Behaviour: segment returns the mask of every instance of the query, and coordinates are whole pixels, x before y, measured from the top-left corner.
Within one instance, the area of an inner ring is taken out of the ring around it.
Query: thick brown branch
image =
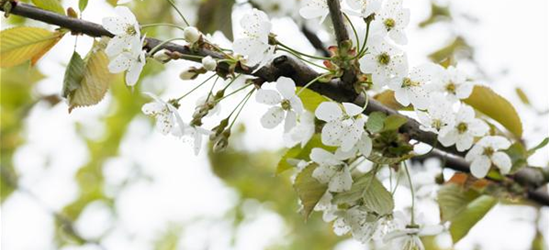
[[[270,64],[252,73],[251,69],[237,68],[238,72],[258,77],[258,83],[269,81],[275,81],[278,77],[283,76],[292,78],[298,86],[302,86],[319,76],[319,73],[300,61],[287,56],[280,56]],[[32,19],[59,26],[80,33],[95,37],[105,36],[112,37],[112,35],[100,25],[90,22],[61,15],[40,9],[24,3],[12,2],[14,6],[11,13]],[[514,175],[508,176],[529,190],[526,197],[540,204],[549,206],[549,195],[543,188],[548,181],[540,169],[524,168]],[[352,102],[360,106],[364,105],[365,101],[364,96],[359,95],[349,88],[345,81],[334,80],[328,83],[319,83],[311,85],[309,88],[338,102]],[[469,165],[463,158],[464,152],[457,152],[454,147],[448,148],[440,146],[429,156],[445,159],[446,167],[463,172],[469,172]],[[401,128],[401,132],[406,133],[415,140],[432,145],[436,140],[436,134],[419,130],[419,122],[409,118],[407,123]],[[222,58],[222,54],[204,49],[197,51],[192,51],[186,46],[171,43],[167,43],[162,47],[166,50],[175,51],[185,55],[210,55],[217,58]],[[367,114],[378,111],[390,114],[399,114],[374,100],[370,100],[365,112]],[[158,45],[162,41],[152,38],[148,38],[146,47],[149,49]],[[222,63],[218,66],[227,69],[227,64]],[[3,6],[0,7],[3,12]]]

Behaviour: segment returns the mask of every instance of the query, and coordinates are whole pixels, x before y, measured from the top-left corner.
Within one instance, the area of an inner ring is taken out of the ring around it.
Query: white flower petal
[[[480,156],[475,159],[472,163],[470,168],[471,170],[472,175],[476,177],[477,178],[484,178],[487,174],[490,168],[491,164],[491,162],[489,158],[485,156]]]
[[[322,143],[329,146],[339,146],[341,143],[342,137],[344,132],[344,128],[342,127],[341,123],[337,122],[329,122],[322,127],[321,137]]]
[[[284,111],[282,108],[278,107],[271,107],[260,119],[261,123],[264,128],[270,129],[274,128],[280,124],[284,118]]]
[[[342,117],[343,113],[340,107],[334,102],[324,102],[319,105],[315,111],[315,116],[319,119],[327,122],[336,120]]]
[[[506,153],[500,152],[495,152],[491,157],[492,162],[499,168],[501,173],[504,174],[508,174],[510,171],[512,166],[512,162],[510,158]]]
[[[343,102],[342,104],[346,113],[350,116],[353,117],[357,115],[362,113],[362,107],[360,107],[357,105],[353,103]]]
[[[275,105],[280,103],[282,99],[281,98],[279,93],[274,90],[262,89],[257,90],[256,99],[257,102],[269,105]]]
[[[284,131],[285,133],[289,131],[296,126],[297,122],[297,118],[296,113],[292,111],[288,111],[286,114],[286,116],[284,126]]]
[[[328,190],[332,192],[342,192],[350,190],[353,182],[351,174],[349,169],[346,165],[341,170],[336,172],[336,173],[331,179],[328,186]]]
[[[456,143],[456,147],[458,151],[462,152],[469,149],[472,146],[473,142],[473,137],[467,134],[463,134],[459,135],[457,140]]]
[[[294,81],[290,78],[284,77],[279,77],[276,83],[276,87],[284,99],[290,99],[297,95],[295,93],[296,89]]]
[[[330,167],[321,165],[316,168],[315,169],[312,174],[312,177],[316,179],[321,183],[329,183],[331,179],[336,173],[336,171]]]

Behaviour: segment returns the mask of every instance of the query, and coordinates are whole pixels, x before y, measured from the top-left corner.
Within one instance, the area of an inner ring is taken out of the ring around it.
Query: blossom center
[[[446,86],[446,91],[452,94],[456,94],[456,86],[453,82],[449,82]]]
[[[393,28],[395,27],[395,20],[391,18],[389,18],[384,20],[384,24],[387,30],[388,31],[389,31]]]
[[[389,64],[391,59],[389,55],[385,52],[384,52],[379,55],[378,55],[377,59],[379,64],[386,65],[388,65]]]
[[[137,32],[134,26],[130,25],[129,24],[126,28],[126,32],[128,35],[132,35],[132,36],[137,34]]]
[[[460,134],[461,134],[467,131],[468,129],[468,125],[466,123],[462,122],[458,124],[457,129]]]
[[[283,110],[290,110],[291,108],[291,104],[289,100],[285,99],[283,101],[282,99],[281,106]]]
[[[434,119],[432,122],[432,127],[438,130],[440,130],[443,124],[443,122],[439,119]]]
[[[416,87],[421,85],[420,84],[418,81],[414,81],[407,77],[405,79],[404,77],[402,84],[402,88],[412,87]]]
[[[484,151],[483,154],[490,157],[491,156],[495,153],[495,150],[491,147],[486,147],[485,149],[484,147]]]

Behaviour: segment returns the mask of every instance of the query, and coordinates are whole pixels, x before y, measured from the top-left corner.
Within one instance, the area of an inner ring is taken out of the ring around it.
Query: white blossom
[[[269,45],[269,36],[272,25],[267,15],[262,11],[253,8],[250,12],[243,16],[243,17],[240,21],[240,25],[243,30],[243,34],[234,41],[233,48],[235,52],[246,57],[246,65],[253,67],[254,66],[261,67],[270,61],[274,54],[274,46]]]
[[[116,56],[132,46],[136,40],[138,43],[141,39],[140,36],[140,28],[138,23],[134,15],[129,8],[123,6],[119,6],[114,9],[118,16],[114,17],[107,17],[102,20],[103,27],[115,36],[110,40],[104,52],[110,57]]]
[[[184,39],[191,44],[197,42],[200,38],[200,33],[196,27],[191,26],[184,28]]]
[[[295,126],[286,133],[284,133],[283,137],[284,143],[286,147],[292,147],[299,143],[301,147],[305,147],[305,146],[314,134],[315,130],[314,116],[312,113],[305,111],[298,117],[297,125]]]
[[[455,67],[450,66],[446,69],[442,68],[443,67],[438,65],[440,73],[441,80],[431,86],[436,91],[444,93],[449,101],[457,101],[461,99],[465,99],[469,97],[473,90],[474,84],[468,80],[464,72]]]
[[[321,23],[325,20],[329,13],[329,9],[326,0],[305,0],[303,5],[299,10],[300,15],[305,19],[309,19],[320,18],[320,23]]]
[[[345,10],[345,12],[350,13],[348,14],[359,16],[363,18],[366,18],[371,15],[378,12],[380,10],[382,1],[380,0],[346,0],[347,3],[351,9],[349,10]]]
[[[425,248],[420,238],[420,237],[425,236],[431,236],[436,235],[443,231],[443,227],[439,225],[428,225],[430,226],[418,227],[407,227],[404,229],[394,231],[388,234],[383,238],[384,242],[392,244],[392,249],[413,250],[424,250]]]
[[[376,16],[376,23],[380,25],[382,31],[386,34],[395,42],[403,45],[407,44],[407,38],[404,30],[409,23],[410,19],[410,13],[409,9],[403,8],[402,4],[402,0],[387,0],[384,5],[378,16]]]
[[[193,149],[195,155],[198,155],[202,146],[203,136],[209,136],[212,132],[201,127],[197,126],[192,126],[187,124],[183,124],[184,129],[179,129],[179,126],[172,128],[172,133],[174,136],[182,138],[184,142],[190,144]]]
[[[261,9],[267,12],[273,17],[285,17],[290,15],[294,13],[297,5],[297,1],[295,0],[254,0],[254,4],[257,4],[260,8]]]
[[[353,182],[350,170],[347,164],[342,161],[346,159],[336,154],[333,154],[321,148],[313,148],[310,155],[310,159],[314,162],[318,164],[318,167],[313,171],[312,176],[320,182],[328,184],[328,190],[332,192],[341,192],[345,191],[350,190]]]
[[[209,71],[215,71],[217,67],[217,63],[215,59],[214,60],[211,56],[207,56],[203,58],[202,59],[201,61],[204,68]]]
[[[430,93],[426,86],[427,85],[438,80],[434,64],[430,63],[428,64],[424,64],[413,68],[407,77],[399,78],[395,78],[390,82],[389,87],[394,91],[395,99],[404,106],[407,106],[411,104],[417,109],[425,109],[429,106]]]
[[[365,119],[361,116],[362,108],[354,104],[344,102],[342,109],[336,102],[324,102],[319,105],[315,111],[316,118],[327,122],[322,129],[321,135],[322,143],[329,146],[340,146],[342,151],[347,152],[351,151],[362,137],[364,130]]]
[[[285,77],[278,77],[276,84],[277,91],[263,88],[259,89],[256,95],[256,100],[261,103],[266,104],[271,106],[267,112],[261,117],[261,123],[263,127],[271,129],[277,127],[284,119],[284,131],[287,132],[296,125],[298,116],[303,112],[303,105],[300,98],[296,95],[295,91],[296,89],[295,84],[292,79]],[[273,83],[267,83],[262,87],[264,87]]]
[[[162,134],[166,135],[171,132],[173,128],[177,126],[179,128],[181,133],[184,133],[184,123],[177,110],[173,105],[162,100],[154,94],[150,93],[144,93],[151,97],[154,101],[146,104],[142,106],[142,112],[146,115],[150,116],[156,119],[156,127],[160,130]]]
[[[491,166],[494,165],[499,168],[500,172],[503,174],[508,174],[512,166],[512,162],[510,157],[502,151],[510,147],[511,143],[505,137],[499,136],[486,136],[479,140],[467,154],[466,156],[466,160],[471,163],[471,173],[478,178],[484,178],[487,174]]]
[[[109,72],[114,73],[119,73],[127,70],[125,77],[125,81],[128,86],[134,86],[137,82],[145,64],[146,64],[146,60],[145,53],[142,49],[143,44],[145,37],[141,40],[132,40],[132,45],[130,49],[124,51],[111,60],[108,66]]]
[[[426,112],[417,110],[415,110],[421,124],[420,129],[426,131],[438,133],[443,127],[448,126],[453,126],[455,116],[454,116],[452,107],[452,103],[447,100],[445,96],[439,93],[436,93],[431,95],[428,107],[427,106]]]
[[[371,39],[375,41],[372,45],[368,47],[368,53],[359,60],[360,64],[360,70],[364,73],[371,74],[373,83],[378,86],[386,86],[390,79],[395,77],[400,78],[404,77],[408,72],[408,64],[406,55],[402,50],[392,45],[385,39]]]
[[[462,105],[456,115],[454,124],[452,126],[448,126],[444,127],[440,130],[438,139],[443,146],[447,147],[456,144],[457,151],[464,151],[470,148],[472,145],[475,137],[480,137],[485,135],[489,130],[488,125],[483,121],[479,119],[475,118],[475,113],[472,107],[466,105]]]

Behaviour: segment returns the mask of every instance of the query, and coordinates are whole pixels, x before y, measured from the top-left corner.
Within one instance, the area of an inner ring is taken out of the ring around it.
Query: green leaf
[[[64,9],[59,0],[32,0],[33,4],[42,9],[52,11],[62,15],[65,15],[65,13]]]
[[[520,100],[526,105],[530,106],[531,104],[530,100],[529,99],[525,93],[521,88],[517,87],[516,89],[515,87],[515,91]]]
[[[71,95],[79,88],[84,77],[85,69],[85,63],[79,54],[75,51],[72,56],[66,69],[63,84],[63,91],[62,96],[66,98]]]
[[[377,164],[386,164],[390,165],[402,162],[403,161],[411,158],[412,156],[413,158],[413,154],[409,154],[398,157],[387,157],[374,153],[372,153],[366,158],[370,161]]]
[[[306,147],[301,148],[301,145],[297,145],[290,149],[288,149],[282,157],[277,166],[276,174],[280,174],[290,169],[295,167],[287,161],[289,160],[294,159],[299,159],[308,160],[311,152],[313,148],[323,148],[329,151],[335,151],[335,147],[329,147],[322,144],[321,137],[319,134],[314,134],[309,141],[305,146]]]
[[[538,150],[545,147],[549,142],[549,137],[546,138],[536,146],[535,147],[530,149],[527,151],[527,155],[530,156],[536,152]]]
[[[80,12],[83,12],[86,8],[88,4],[88,0],[79,0],[79,8]]]
[[[450,183],[441,187],[437,195],[437,199],[439,206],[441,218],[442,222],[450,221],[466,209],[467,204],[477,198],[479,194],[472,190],[466,190],[462,187],[455,184]]]
[[[465,99],[464,102],[501,124],[518,138],[521,138],[523,132],[522,123],[518,114],[515,109],[509,101],[502,97],[486,86],[478,86],[477,84],[474,88],[472,93],[469,98]]]
[[[521,169],[527,166],[527,161],[528,155],[526,150],[523,145],[519,142],[514,142],[509,148],[505,150],[505,153],[508,154],[511,159],[512,163],[512,168],[511,166],[510,174],[516,173],[517,172]]]
[[[342,204],[344,203],[351,204],[358,200],[363,198],[364,190],[375,177],[371,173],[367,173],[367,174],[355,179],[352,186],[350,190],[345,192],[341,192],[334,195],[332,202],[336,204]]]
[[[382,131],[386,117],[385,113],[381,112],[374,112],[369,114],[368,119],[366,123],[366,127],[370,133],[377,133],[381,131]]]
[[[369,185],[365,189],[363,195],[364,206],[370,211],[377,213],[379,215],[384,215],[391,214],[394,209],[394,203],[392,194],[388,191],[378,179],[374,177]]]
[[[31,27],[17,27],[0,31],[0,56],[3,60],[0,60],[0,67],[12,67],[23,63],[31,59],[31,65],[33,65],[47,52],[63,37],[64,33],[60,32],[52,32],[44,29]]]
[[[198,9],[197,21],[196,27],[205,34],[209,33],[213,34],[215,31],[221,31],[229,40],[233,40],[232,21],[232,9],[235,2],[234,0],[204,0]]]
[[[407,122],[407,118],[404,117],[400,115],[389,115],[384,121],[384,126],[381,132],[388,131],[397,130],[403,125]]]
[[[468,204],[462,212],[456,215],[451,224],[449,230],[453,240],[454,244],[460,241],[464,237],[465,237],[472,227],[478,223],[498,202],[496,198],[486,195],[482,195],[474,200]]]
[[[74,108],[79,107],[95,105],[102,100],[108,89],[109,83],[113,75],[109,72],[108,67],[109,60],[104,51],[105,44],[100,42],[96,42],[86,58],[85,63],[85,69],[82,81],[79,87],[70,93],[67,98],[69,102],[69,112],[71,112]]]
[[[299,96],[303,104],[305,109],[313,113],[314,113],[317,107],[323,102],[329,101],[329,99],[318,93],[312,90],[308,89],[304,89],[300,94]],[[300,87],[296,87],[298,93],[300,91],[304,88]]]
[[[313,171],[316,169],[317,165],[315,164],[311,164],[304,168],[297,176],[294,183],[294,187],[298,196],[301,201],[303,208],[302,213],[307,219],[311,213],[318,202],[323,196],[327,189],[327,185],[321,183],[312,176]]]

